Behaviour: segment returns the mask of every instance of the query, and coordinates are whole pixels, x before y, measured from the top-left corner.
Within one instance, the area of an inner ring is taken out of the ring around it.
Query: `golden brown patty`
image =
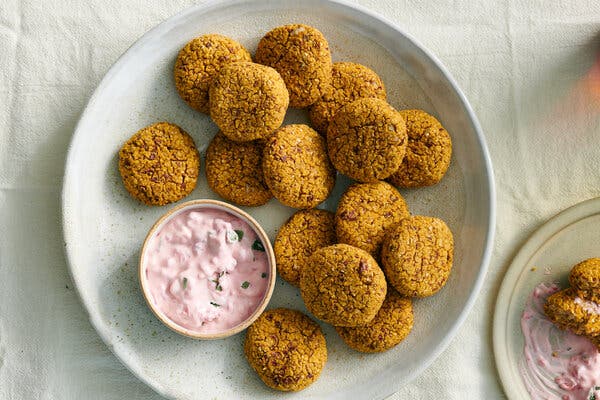
[[[334,214],[328,211],[316,209],[298,210],[280,229],[274,243],[274,248],[277,264],[277,270],[282,278],[294,286],[299,286],[300,274],[301,268],[305,265],[308,258],[317,249],[331,245],[336,242],[336,238],[334,224]]]
[[[367,67],[362,65],[350,62],[338,62],[333,64],[331,83],[326,88],[322,96],[316,103],[312,105],[309,111],[309,116],[313,127],[320,133],[325,135],[330,121],[338,110],[343,106],[355,100],[362,98],[378,98],[386,101],[386,93],[384,85],[381,79],[374,71]]]
[[[206,154],[206,167],[205,171],[209,187],[216,193],[227,200],[243,206],[258,206],[267,203],[272,197],[263,177],[262,168],[262,150],[264,145],[263,141],[235,142],[229,139],[220,132],[210,141]]]
[[[600,289],[586,290],[579,290],[575,288],[573,288],[574,292],[574,294],[584,300],[594,302],[598,304],[600,304]]]
[[[560,328],[570,330],[574,333],[580,335],[596,336],[600,335],[600,304],[583,299],[577,296],[573,288],[569,288],[553,294],[547,298],[544,306],[544,310],[549,319]]]
[[[411,299],[401,296],[392,288],[388,288],[388,293],[379,311],[376,315],[373,320],[365,325],[354,327],[336,327],[337,332],[348,346],[358,351],[367,353],[382,352],[390,349],[398,344],[406,338],[411,331],[413,326],[413,311]]]
[[[445,174],[450,164],[452,149],[452,142],[449,134],[436,118],[421,110],[404,110],[399,111],[406,123],[408,138],[408,143],[405,156],[398,170],[389,177],[389,181],[398,186],[405,187],[418,187],[434,185],[440,181]]]
[[[294,208],[313,208],[328,197],[335,183],[335,172],[327,156],[325,140],[315,131],[307,125],[299,124],[283,126],[267,139],[263,154],[263,170],[266,182],[272,193],[281,203]]]
[[[446,224],[438,218],[422,216],[413,216],[402,220],[386,234],[382,247],[381,258],[385,273],[390,283],[401,294],[408,297],[423,297],[433,295],[445,285],[452,269],[454,245],[452,233]]]
[[[177,125],[165,122],[161,122],[143,128],[131,137],[122,147],[119,152],[119,170],[126,189],[135,198],[148,205],[163,205],[177,201],[191,193],[195,187],[200,169],[200,157],[192,138]]]
[[[320,98],[331,79],[332,62],[328,44],[321,32],[310,26],[299,24],[293,24],[278,27],[268,32],[259,42],[255,55],[256,62],[275,68],[281,75],[288,89],[290,96],[290,107],[303,108],[314,103]]]
[[[214,77],[225,64],[238,61],[252,61],[250,54],[241,44],[227,37],[216,34],[208,34],[196,38],[188,43],[180,51],[175,62],[174,75],[175,83],[179,96],[193,108],[204,113],[209,113],[209,87]]]
[[[300,288],[302,297],[308,310],[318,318],[335,326],[351,327],[366,324],[374,318],[381,306],[385,297],[387,287],[384,274],[371,255],[363,250],[344,244],[337,244],[316,250],[308,259],[306,265],[301,269]]]
[[[225,65],[214,79],[209,89],[210,116],[228,138],[235,141],[247,141],[264,138],[273,132],[282,124],[289,102],[288,93],[284,83],[277,71],[269,67],[249,62],[238,62]]]
[[[327,360],[327,350],[324,336],[319,326],[307,316],[298,311],[282,308],[265,311],[247,330],[244,345],[244,352],[249,363],[266,385],[272,388],[283,391],[299,391],[313,383],[319,376]]]
[[[596,291],[600,292],[600,258],[589,258],[575,265],[570,271],[569,280],[572,287],[582,291]]]
[[[342,196],[339,201],[335,219],[337,239],[341,243],[349,244],[367,251],[377,258],[387,229],[410,215],[406,204],[400,193],[391,185],[382,181],[351,185]]]
[[[329,124],[327,135],[328,152],[332,162],[338,171],[356,180],[363,182],[371,182],[384,179],[397,171],[405,154],[407,139],[406,128],[403,118],[399,113],[383,100],[374,98],[368,98],[354,101],[339,109]]]

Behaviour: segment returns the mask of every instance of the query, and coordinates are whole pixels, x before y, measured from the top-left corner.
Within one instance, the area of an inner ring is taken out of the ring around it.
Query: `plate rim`
[[[509,301],[513,294],[515,285],[525,266],[524,262],[532,256],[546,240],[568,226],[581,220],[600,213],[600,197],[595,197],[577,203],[558,212],[536,229],[523,243],[512,260],[502,280],[495,303],[493,325],[493,349],[496,369],[505,394],[511,399],[518,399],[520,394],[516,391],[512,377],[505,366],[510,364],[506,347],[507,337],[506,322],[509,317],[508,312],[511,302]]]
[[[436,67],[457,96],[476,135],[475,140],[478,145],[483,162],[487,189],[485,193],[489,200],[487,204],[487,230],[485,234],[485,243],[479,265],[479,269],[471,291],[458,317],[452,324],[446,336],[435,348],[419,367],[409,373],[405,382],[411,381],[422,374],[441,354],[455,338],[460,328],[470,313],[479,295],[489,268],[493,247],[497,217],[497,206],[496,189],[491,158],[482,128],[469,102],[451,74],[437,57],[411,35],[386,17],[359,4],[350,3],[345,0],[305,0],[305,2],[364,15],[371,19],[383,24],[405,38],[409,43]],[[152,27],[132,43],[115,61],[107,71],[93,92],[80,115],[70,140],[65,162],[61,195],[61,225],[64,244],[63,249],[67,263],[68,271],[77,295],[90,322],[94,329],[117,360],[138,379],[157,393],[168,398],[174,398],[172,394],[158,383],[149,379],[140,371],[134,370],[116,351],[108,332],[103,329],[97,316],[90,312],[91,306],[80,291],[80,286],[74,272],[75,265],[71,230],[69,200],[70,175],[73,163],[75,143],[82,137],[81,126],[91,107],[110,80],[115,75],[130,53],[147,42],[154,32],[181,19],[185,16],[200,11],[205,13],[214,8],[224,8],[245,3],[245,0],[211,0],[203,4],[192,5],[168,17]],[[380,400],[398,391],[402,385],[393,385],[393,391],[381,395]],[[287,0],[277,5],[295,2],[292,0]]]

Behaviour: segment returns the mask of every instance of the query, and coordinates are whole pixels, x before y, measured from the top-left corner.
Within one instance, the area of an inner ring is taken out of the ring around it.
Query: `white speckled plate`
[[[99,334],[120,360],[138,377],[164,396],[181,399],[268,399],[283,395],[267,388],[245,362],[242,351],[243,334],[219,341],[197,341],[172,333],[155,318],[145,304],[136,279],[138,252],[148,228],[169,207],[155,208],[147,207],[131,199],[121,183],[117,167],[117,152],[126,139],[142,127],[161,120],[177,123],[192,135],[202,153],[217,130],[208,117],[191,110],[178,96],[174,88],[172,70],[177,51],[188,41],[199,34],[218,32],[237,39],[253,52],[260,37],[273,27],[287,23],[300,22],[316,26],[328,39],[335,60],[350,60],[368,65],[380,74],[386,84],[390,103],[397,108],[422,108],[438,116],[453,137],[454,153],[449,172],[442,182],[434,187],[403,192],[413,213],[438,216],[447,221],[456,236],[455,268],[446,288],[434,297],[415,302],[416,321],[414,331],[406,341],[387,353],[372,355],[361,354],[347,348],[331,327],[323,324],[329,351],[329,360],[319,380],[300,394],[286,394],[290,398],[383,398],[423,371],[445,348],[468,313],[482,284],[491,251],[495,219],[495,199],[490,159],[478,124],[469,105],[448,73],[435,58],[390,22],[367,11],[332,1],[260,0],[254,2],[228,1],[190,8],[160,24],[137,41],[114,65],[98,87],[82,116],[72,140],[66,167],[63,194],[63,225],[70,270],[83,304]],[[274,200],[264,206],[246,210],[258,219],[272,239],[280,225],[293,211]],[[269,307],[284,306],[305,310],[297,289],[278,281]],[[185,200],[216,197],[208,190],[203,172],[196,190]],[[322,206],[333,210],[348,180],[339,178],[334,194]],[[289,112],[287,122],[307,121],[306,111]]]
[[[587,258],[600,256],[600,198],[595,198],[575,205],[554,216],[543,225],[526,241],[513,260],[503,280],[498,296],[494,314],[493,341],[496,364],[506,394],[512,399],[526,399],[530,398],[521,376],[519,366],[524,360],[524,339],[521,328],[520,322],[527,298],[536,286],[543,282],[557,282],[563,287],[568,286],[568,274],[573,265]]]

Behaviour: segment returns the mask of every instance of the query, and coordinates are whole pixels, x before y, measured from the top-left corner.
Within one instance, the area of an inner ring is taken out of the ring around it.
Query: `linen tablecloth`
[[[1,0],[0,5],[0,399],[156,399],[161,398],[127,371],[105,346],[88,321],[68,276],[60,222],[60,194],[65,157],[75,124],[93,90],[114,61],[148,29],[193,3],[189,0],[122,0],[58,1]],[[600,65],[596,63],[600,53],[600,3],[596,0],[563,1],[527,0],[470,1],[466,0],[365,0],[358,3],[389,18],[431,50],[446,65],[470,101],[482,125],[494,165],[497,186],[498,222],[493,256],[483,289],[470,315],[446,351],[420,376],[390,398],[504,399],[493,359],[491,325],[497,291],[506,268],[521,244],[545,220],[566,207],[600,194]]]

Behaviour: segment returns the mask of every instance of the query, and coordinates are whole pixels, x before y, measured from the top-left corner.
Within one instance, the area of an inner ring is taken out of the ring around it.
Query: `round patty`
[[[262,169],[262,151],[264,145],[263,141],[237,142],[230,140],[219,131],[210,142],[206,152],[206,166],[205,171],[209,187],[216,193],[228,201],[245,206],[259,206],[268,202],[273,197],[264,180]]]
[[[600,335],[600,314],[598,310],[600,306],[596,303],[578,297],[573,288],[569,288],[553,294],[547,298],[544,306],[544,310],[549,319],[560,328],[569,330],[578,335],[596,336]]]
[[[406,338],[412,329],[414,320],[412,303],[411,299],[401,296],[393,288],[388,288],[388,293],[380,309],[372,321],[365,325],[354,327],[336,327],[336,331],[348,346],[358,351],[369,353],[382,352],[390,349],[398,344]]]
[[[374,98],[357,100],[344,106],[336,112],[328,127],[327,136],[328,151],[332,162],[337,170],[355,180],[363,182],[371,182],[387,178],[398,169],[405,154],[407,139],[406,128],[403,118],[399,113],[383,100]]]
[[[386,93],[384,85],[380,77],[371,69],[363,65],[350,62],[338,62],[333,64],[331,83],[326,88],[321,98],[314,104],[310,107],[309,114],[312,126],[320,133],[325,135],[330,121],[338,110],[343,106],[355,100],[362,98],[378,98],[386,101]]]
[[[401,294],[408,297],[424,297],[433,295],[437,292],[446,284],[452,268],[454,245],[452,233],[443,220],[437,218],[422,216],[413,216],[402,220],[386,234],[382,247],[381,258],[386,276],[391,285]]]
[[[311,256],[313,252],[320,248],[334,244],[336,240],[334,224],[334,214],[326,210],[312,209],[298,211],[287,220],[280,228],[274,243],[274,250],[277,263],[277,271],[282,278],[294,286],[299,286],[301,268],[306,264],[306,260]]]
[[[219,34],[208,34],[193,39],[180,50],[175,63],[174,74],[175,85],[181,98],[193,108],[204,113],[209,113],[209,87],[214,77],[225,64],[238,61],[252,61],[250,53],[240,44],[232,39]]]
[[[177,125],[165,122],[160,122],[143,128],[133,135],[122,147],[119,152],[119,169],[125,188],[136,199],[148,205],[163,205],[180,200],[192,192],[196,185],[200,167],[200,157],[192,138]]]
[[[306,209],[314,207],[326,199],[331,192],[335,183],[335,171],[327,156],[325,140],[315,131],[307,125],[299,124],[283,126],[267,139],[263,154],[263,169],[265,180],[273,195],[282,203],[290,207]]]
[[[320,31],[310,26],[299,24],[292,24],[278,27],[268,32],[259,42],[255,55],[256,62],[275,68],[281,75],[286,85],[290,95],[290,107],[303,108],[314,103],[320,98],[331,79],[332,63],[328,42]]]
[[[266,311],[247,329],[244,345],[244,352],[249,363],[266,385],[274,389],[285,391],[296,391],[304,389],[315,381],[319,376],[327,360],[327,350],[324,336],[318,324],[305,315],[298,311],[281,308]]]
[[[210,116],[225,135],[230,139],[236,141],[247,141],[264,138],[273,132],[282,124],[289,102],[288,94],[285,84],[277,72],[269,67],[249,62],[237,62],[225,65],[215,77],[209,90]]]
[[[306,265],[301,269],[300,288],[302,297],[308,310],[318,318],[335,326],[351,327],[365,324],[371,321],[380,309],[386,294],[387,286],[383,272],[371,255],[363,250],[344,244],[337,244],[316,250],[308,259]]]
[[[418,187],[434,185],[442,179],[448,168],[451,160],[452,146],[450,135],[436,118],[421,110],[403,110],[399,111],[406,123],[408,138],[408,143],[405,156],[398,170],[389,177],[389,181],[398,186],[405,187]]]
[[[346,243],[370,252],[374,257],[378,257],[385,233],[387,229],[410,215],[406,204],[400,193],[391,185],[382,181],[370,183],[354,184],[349,187],[340,199],[335,217],[337,238],[340,243]]]
[[[600,291],[600,258],[589,258],[575,265],[571,270],[569,276],[569,281],[572,287],[584,291]]]

